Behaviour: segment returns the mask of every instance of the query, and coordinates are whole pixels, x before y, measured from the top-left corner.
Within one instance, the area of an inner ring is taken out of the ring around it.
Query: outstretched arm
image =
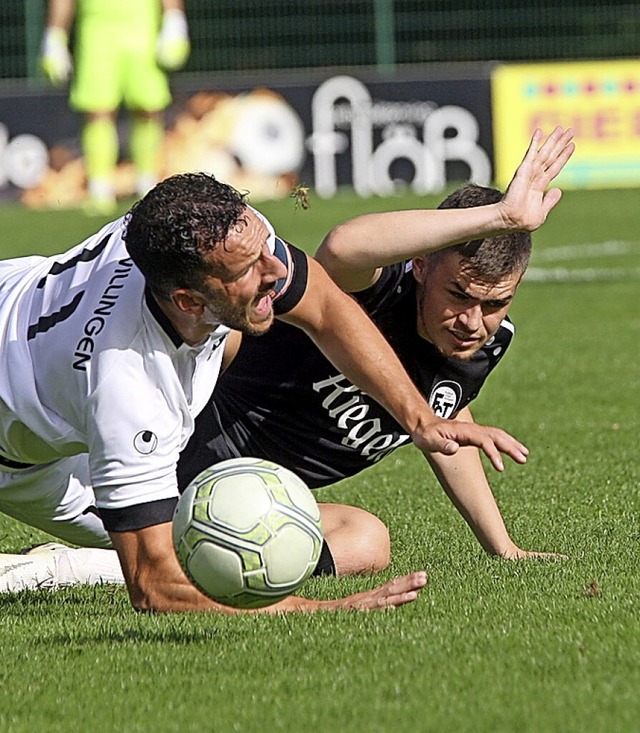
[[[510,537],[486,476],[478,450],[472,447],[462,448],[455,456],[424,454],[443,489],[470,527],[481,545],[488,553],[510,559],[530,557],[560,557],[552,553],[525,551],[518,547]],[[473,423],[473,418],[469,409],[464,407],[455,419]]]
[[[307,288],[303,297],[292,310],[281,318],[305,330],[329,360],[354,384],[381,404],[412,437],[414,443],[422,450],[454,454],[461,445],[475,445],[483,450],[497,470],[503,470],[502,452],[520,463],[525,463],[528,452],[524,446],[502,430],[438,418],[407,374],[397,356],[380,332],[358,304],[335,285],[320,265],[313,260],[309,260],[309,274]]]
[[[476,238],[493,236],[515,230],[533,231],[543,224],[549,212],[560,201],[561,193],[557,188],[546,191],[548,185],[560,172],[573,153],[572,132],[558,127],[542,144],[542,132],[537,129],[532,138],[529,147],[502,200],[496,204],[460,209],[431,209],[388,212],[359,216],[333,229],[321,244],[315,256],[344,291],[353,292],[367,288],[375,282],[382,267]]]
[[[210,612],[231,615],[242,613],[268,613],[354,610],[365,611],[396,607],[415,600],[419,592],[426,584],[426,574],[422,571],[399,577],[371,590],[338,599],[319,601],[293,596],[265,608],[253,610],[239,610],[219,604],[208,598],[193,586],[184,574],[173,550],[171,522],[134,531],[110,533],[114,546],[119,556],[132,605],[139,611],[170,612]]]

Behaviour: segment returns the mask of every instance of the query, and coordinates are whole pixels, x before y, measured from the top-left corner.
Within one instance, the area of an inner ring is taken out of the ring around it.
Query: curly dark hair
[[[144,198],[137,202],[127,214],[124,238],[130,256],[144,276],[148,286],[158,297],[166,299],[175,288],[202,289],[205,275],[210,274],[210,268],[204,259],[205,255],[226,239],[229,231],[242,217],[246,207],[245,196],[227,184],[217,181],[213,175],[200,172],[174,175],[157,184]]]
[[[463,257],[463,265],[467,266],[480,278],[489,281],[496,281],[503,277],[516,273],[524,273],[528,265],[531,252],[532,240],[529,232],[515,231],[506,234],[468,241],[433,253],[428,257],[433,258],[448,251],[458,252]],[[498,189],[480,186],[475,184],[468,184],[456,190],[444,199],[438,207],[440,209],[468,208],[496,203],[502,199],[503,193]]]

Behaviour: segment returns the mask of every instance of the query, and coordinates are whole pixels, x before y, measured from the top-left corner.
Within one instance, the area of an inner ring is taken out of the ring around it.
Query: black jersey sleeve
[[[385,313],[402,298],[411,280],[411,276],[407,277],[407,273],[410,273],[410,262],[401,261],[382,268],[379,278],[373,285],[366,289],[352,294],[372,318],[380,313]]]
[[[160,524],[171,522],[178,498],[167,498],[120,509],[99,509],[99,513],[105,527],[110,532],[116,532],[133,531]]]
[[[287,313],[297,305],[306,290],[308,279],[308,266],[307,255],[301,250],[276,236],[274,254],[287,268],[287,276],[278,281],[275,288],[275,295],[273,303],[275,315],[281,315]]]

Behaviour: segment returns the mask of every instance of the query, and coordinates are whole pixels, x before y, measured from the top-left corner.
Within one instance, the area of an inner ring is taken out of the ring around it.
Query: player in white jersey
[[[465,206],[491,204],[474,210],[420,211],[380,214],[350,222],[330,233],[319,253],[345,288],[359,290],[381,278],[393,260],[400,260],[394,270],[404,282],[402,263],[413,256],[419,282],[429,266],[428,289],[420,286],[412,298],[419,303],[418,320],[426,338],[441,354],[436,360],[440,368],[455,354],[453,375],[461,379],[457,420],[472,420],[465,406],[474,397],[494,362],[485,365],[478,352],[497,332],[526,265],[527,236],[495,238],[495,233],[537,229],[560,197],[558,190],[544,191],[572,153],[571,132],[556,130],[538,151],[538,133],[502,202],[490,190],[464,191]],[[290,332],[289,338],[296,341],[301,366],[274,358],[279,365],[272,374],[252,375],[250,362],[262,357],[259,350],[263,339],[254,340],[257,356],[241,359],[240,375],[246,375],[247,382],[238,381],[264,417],[265,425],[251,428],[251,418],[241,410],[253,411],[244,394],[230,392],[226,407],[235,411],[236,419],[249,424],[246,445],[233,443],[239,453],[262,445],[271,460],[281,460],[317,485],[323,485],[298,455],[299,441],[287,437],[285,425],[293,419],[278,391],[278,368],[296,382],[296,400],[305,406],[312,428],[298,418],[301,436],[314,431],[326,446],[315,451],[314,465],[326,464],[327,471],[347,476],[362,468],[360,456],[337,446],[331,449],[333,437],[311,402],[307,406],[304,386],[314,372],[314,363],[324,373],[328,365],[301,338]],[[510,557],[538,555],[522,551],[509,539],[476,452],[463,451],[450,456],[427,455],[441,482],[488,551]],[[6,555],[0,559],[0,588],[17,589],[41,584],[51,587],[78,582],[123,581],[112,551],[63,549],[40,552],[25,557]],[[371,537],[379,537],[379,532],[371,533],[371,522],[362,522],[366,512],[359,510],[358,523],[353,524],[353,508],[342,505],[321,505],[332,551],[343,546],[345,534],[351,563],[356,545],[364,552]],[[299,274],[277,288],[276,311],[286,311],[299,300],[299,279],[307,259],[293,248],[288,249],[297,259],[297,264],[286,268]],[[410,309],[383,328],[406,364],[414,350],[427,347],[412,339],[408,354],[398,343],[398,335],[416,331]],[[186,474],[203,460],[211,462],[223,455],[207,443],[218,428],[205,422],[197,446],[206,456],[187,456]],[[399,298],[396,285],[381,283],[362,292],[366,307]],[[413,377],[427,395],[436,357],[425,354],[427,360]],[[423,254],[452,242],[480,238],[483,245],[477,259],[473,242],[463,250],[457,247],[422,258]],[[377,567],[384,541],[364,554],[364,567]],[[402,430],[392,415],[376,410],[389,430]],[[275,236],[276,252],[288,248]],[[495,240],[497,248],[495,262],[489,250]],[[388,315],[397,305],[386,305],[381,309]],[[462,365],[469,363],[469,374],[461,376]],[[223,429],[230,439],[233,421]],[[237,401],[247,407],[241,409],[231,404]],[[269,333],[264,342],[274,342]],[[501,350],[509,344],[502,338]],[[341,563],[340,572],[348,572]]]
[[[0,345],[3,354],[0,390],[0,467],[9,469],[0,474],[0,501],[19,491],[27,501],[31,474],[46,471],[49,484],[72,468],[75,473],[78,454],[88,457],[89,472],[100,508],[111,510],[175,497],[175,458],[192,432],[193,419],[206,401],[220,369],[228,327],[219,325],[204,342],[191,346],[173,337],[155,300],[145,289],[145,280],[127,252],[122,236],[125,224],[122,219],[112,223],[80,245],[59,257],[19,259],[1,262]],[[82,544],[96,540],[65,521],[66,539]],[[53,531],[46,518],[36,526]],[[101,544],[111,544],[105,532]],[[18,464],[36,464],[31,468],[21,468]]]
[[[411,435],[419,449],[452,454],[466,444],[481,446],[497,468],[502,468],[501,450],[518,462],[526,461],[526,448],[501,430],[438,420],[407,375],[389,346],[356,304],[332,283],[320,266],[304,256],[296,260],[263,217],[247,206],[239,192],[205,174],[182,174],[160,183],[124,217],[63,256],[6,261],[0,271],[0,342],[4,364],[0,387],[0,510],[73,543],[83,533],[94,533],[94,539],[82,543],[105,547],[110,542],[117,551],[133,605],[140,610],[236,612],[207,599],[187,581],[175,557],[171,537],[171,518],[178,494],[175,470],[178,454],[192,430],[192,422],[213,389],[223,358],[231,358],[239,343],[239,331],[257,336],[270,328],[277,307],[282,318],[305,329],[341,371],[381,403]],[[414,600],[427,578],[420,571],[349,598],[320,602],[291,597],[271,607],[269,612],[395,606]],[[107,532],[97,532],[92,514],[97,510]],[[307,281],[295,290],[300,275]]]

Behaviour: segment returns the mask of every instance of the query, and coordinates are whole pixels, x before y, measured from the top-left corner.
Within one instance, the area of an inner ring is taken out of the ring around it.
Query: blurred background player
[[[48,15],[42,46],[42,68],[53,85],[62,86],[71,79],[70,106],[84,115],[81,142],[88,182],[87,213],[109,214],[115,207],[114,171],[120,154],[116,121],[119,107],[123,106],[132,114],[129,141],[130,154],[136,173],[136,193],[142,196],[157,182],[164,129],[162,112],[172,102],[166,71],[176,70],[185,64],[190,51],[187,23],[182,0],[49,0]],[[74,50],[72,58],[68,43],[73,26]]]

